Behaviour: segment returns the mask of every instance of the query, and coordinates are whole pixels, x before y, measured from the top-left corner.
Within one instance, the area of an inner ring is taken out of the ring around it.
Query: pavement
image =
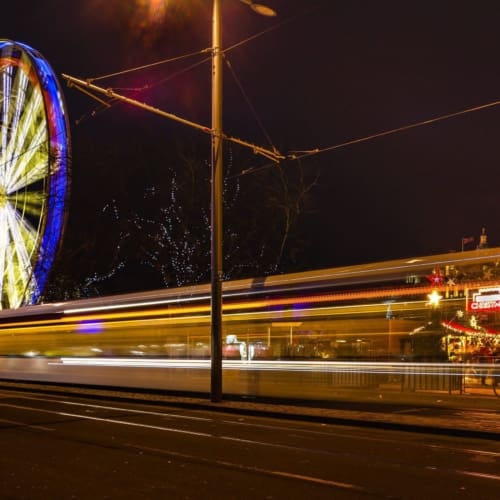
[[[35,384],[0,381],[0,389],[6,389],[97,398],[168,406],[254,416],[273,417],[298,421],[303,420],[342,425],[382,428],[404,431],[487,439],[500,440],[500,399],[494,395],[491,387],[473,386],[460,393],[450,394],[444,391],[424,391],[416,393],[405,393],[380,390],[363,392],[346,389],[345,394],[337,394],[336,399],[328,401],[288,400],[256,398],[246,398],[224,395],[221,402],[212,402],[209,394],[195,395],[175,394],[159,392],[107,389],[58,385]]]

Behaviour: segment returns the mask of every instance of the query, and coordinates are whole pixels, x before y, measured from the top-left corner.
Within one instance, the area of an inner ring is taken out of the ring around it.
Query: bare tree
[[[101,158],[103,177],[112,157],[113,167],[127,165],[127,171],[112,188],[105,185],[94,191],[92,200],[84,199],[93,205],[87,214],[87,222],[77,217],[72,220],[84,229],[71,231],[47,297],[55,299],[208,282],[210,277],[210,165],[203,157],[197,144],[177,145],[174,153],[160,149],[145,156],[110,151],[106,158]],[[250,175],[240,175],[246,158],[236,156],[231,148],[226,148],[224,192],[224,279],[258,276],[295,269],[297,257],[303,249],[298,230],[300,221],[310,210],[318,175],[305,169],[299,162],[292,162],[274,166]],[[82,262],[82,266],[75,269],[75,262]]]

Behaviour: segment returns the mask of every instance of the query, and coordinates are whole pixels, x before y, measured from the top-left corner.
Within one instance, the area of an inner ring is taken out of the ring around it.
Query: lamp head
[[[257,3],[255,3],[251,0],[239,0],[243,3],[249,6],[255,12],[261,15],[268,17],[274,17],[278,14],[273,9],[265,5]]]

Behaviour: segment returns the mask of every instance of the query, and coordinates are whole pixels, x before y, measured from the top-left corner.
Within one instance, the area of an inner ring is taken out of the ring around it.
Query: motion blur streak
[[[495,388],[500,375],[495,363],[500,355],[500,248],[486,248],[465,252],[235,281],[224,283],[222,352],[225,390],[229,393],[248,396],[295,397],[300,399],[335,398],[339,388],[351,394],[358,389],[417,394],[420,390],[461,394]],[[0,311],[0,370],[3,379],[14,379],[181,391],[206,391],[209,386],[211,347],[210,293],[208,284],[25,307],[21,309]]]

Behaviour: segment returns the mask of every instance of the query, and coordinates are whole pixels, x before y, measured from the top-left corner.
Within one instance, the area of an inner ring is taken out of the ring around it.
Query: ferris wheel
[[[16,308],[20,306],[39,302],[63,234],[70,181],[70,135],[63,96],[54,72],[46,60],[36,51],[24,44],[7,40],[0,40],[0,304],[1,308]]]

